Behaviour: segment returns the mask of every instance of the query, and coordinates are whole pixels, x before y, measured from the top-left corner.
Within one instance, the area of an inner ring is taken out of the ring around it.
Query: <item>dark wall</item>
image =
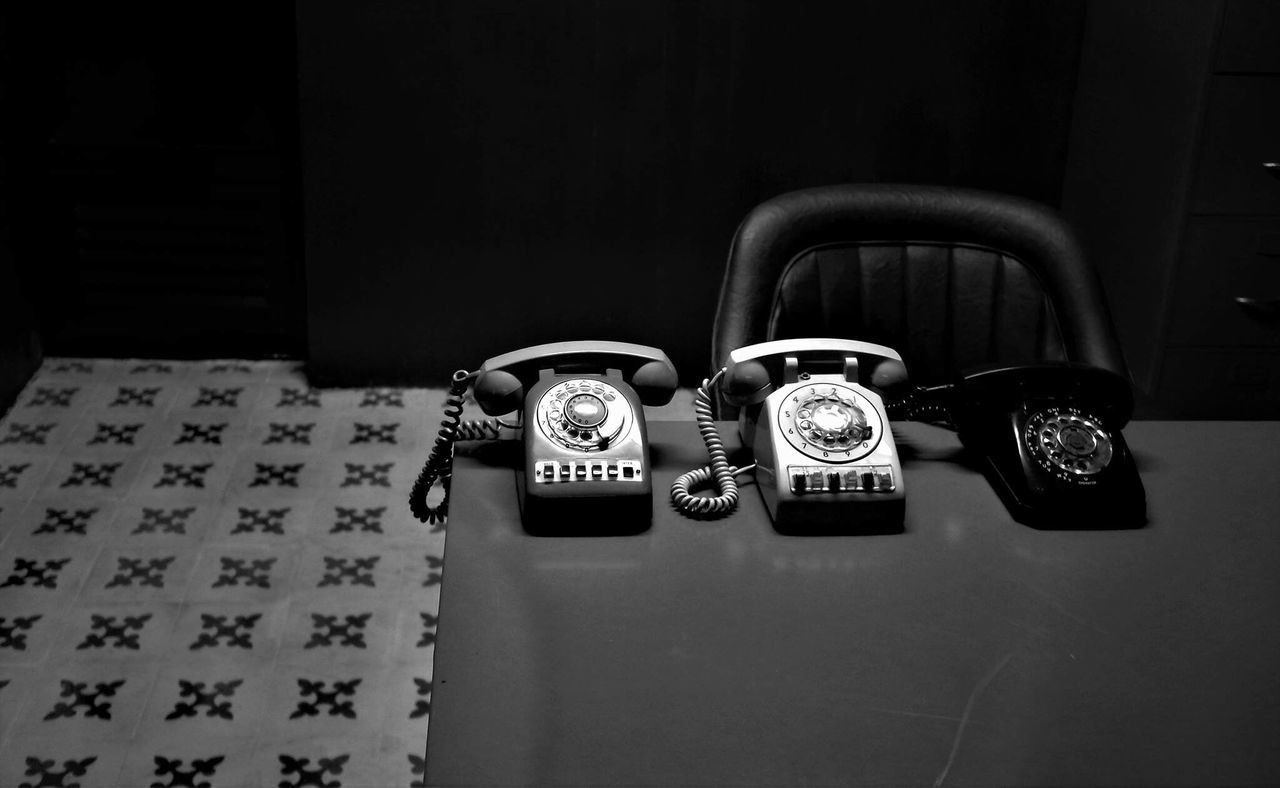
[[[6,412],[39,365],[42,356],[33,316],[28,307],[23,288],[13,263],[11,230],[4,215],[4,206],[0,203],[0,416]],[[4,164],[0,161],[0,176],[5,171]]]
[[[607,338],[661,345],[691,382],[707,370],[714,306],[729,240],[740,217],[761,200],[793,188],[843,181],[914,181],[991,188],[1058,203],[1083,17],[1083,0],[934,2],[802,4],[780,0],[635,0],[514,3],[509,0],[310,2],[297,4],[310,358],[321,379],[442,383],[456,367],[473,367],[487,356],[529,344],[571,338]]]
[[[304,352],[304,310],[299,228],[295,41],[292,5],[231,0],[216,4],[5,4],[0,10],[6,80],[10,86],[3,114],[10,168],[2,188],[12,207],[14,257],[48,352],[61,355],[247,356]]]
[[[22,280],[16,265],[14,224],[29,218],[21,199],[15,206],[15,181],[20,181],[30,158],[26,155],[28,146],[20,120],[11,110],[21,89],[14,80],[15,64],[12,55],[12,28],[5,23],[7,16],[0,11],[0,415],[4,414],[40,363],[41,353],[34,315],[29,306]]]

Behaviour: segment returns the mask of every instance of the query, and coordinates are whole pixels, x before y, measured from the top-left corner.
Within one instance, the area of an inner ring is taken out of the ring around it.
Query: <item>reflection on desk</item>
[[[894,424],[909,490],[905,534],[858,537],[786,537],[775,533],[751,484],[744,485],[740,511],[723,521],[691,522],[656,500],[653,528],[634,537],[537,539],[521,529],[512,469],[463,451],[456,463],[435,666],[427,777],[429,785],[1103,784],[1280,783],[1280,543],[1280,423],[1135,422],[1125,430],[1147,487],[1150,524],[1134,531],[1039,531],[1015,523],[949,432],[922,424]],[[705,455],[692,422],[652,422],[655,496]]]

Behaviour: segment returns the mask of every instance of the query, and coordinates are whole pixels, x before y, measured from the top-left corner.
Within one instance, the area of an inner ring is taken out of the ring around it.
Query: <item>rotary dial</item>
[[[538,403],[539,425],[546,436],[566,448],[581,451],[595,451],[605,449],[622,434],[628,426],[631,409],[626,399],[614,386],[597,379],[570,379],[547,390]]]
[[[835,385],[806,386],[796,390],[787,398],[779,412],[779,424],[790,443],[796,448],[810,456],[828,461],[845,461],[859,458],[874,448],[881,426],[879,418],[870,404],[851,389]]]
[[[1026,426],[1024,437],[1032,453],[1043,466],[1079,477],[1092,476],[1106,468],[1112,456],[1112,439],[1092,416],[1071,408],[1041,410],[1032,415]]]

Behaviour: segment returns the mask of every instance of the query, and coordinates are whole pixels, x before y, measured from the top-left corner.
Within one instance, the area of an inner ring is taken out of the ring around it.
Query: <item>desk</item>
[[[651,422],[656,503],[653,529],[636,537],[535,539],[522,533],[511,470],[481,455],[457,458],[435,664],[427,775],[429,785],[535,785],[1176,784],[1280,783],[1280,423],[1148,422],[1125,429],[1147,486],[1150,524],[1139,531],[1038,531],[1013,522],[984,478],[966,463],[954,434],[925,424],[895,424],[909,497],[905,534],[880,536],[784,537],[773,531],[755,488],[747,484],[735,516],[710,523],[685,520],[664,501],[671,480],[705,458],[693,423]]]

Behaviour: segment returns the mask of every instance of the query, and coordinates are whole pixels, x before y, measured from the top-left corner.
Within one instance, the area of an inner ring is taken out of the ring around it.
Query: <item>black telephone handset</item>
[[[525,463],[517,478],[524,526],[531,533],[590,534],[639,532],[648,527],[652,514],[652,491],[643,406],[659,406],[671,401],[678,379],[670,359],[658,348],[620,342],[580,341],[539,345],[489,358],[476,373],[456,372],[436,445],[411,495],[411,507],[420,521],[437,522],[445,517],[454,441],[496,435],[501,427],[523,429]],[[461,422],[459,418],[467,383],[474,378],[474,400],[487,415],[496,417],[516,411],[523,416],[518,426],[495,420]],[[444,482],[446,500],[433,509],[426,502],[427,491],[437,479]]]
[[[979,455],[983,471],[1016,520],[1037,527],[1084,528],[1140,527],[1146,520],[1145,492],[1132,455],[1120,430],[1128,422],[1134,406],[1130,383],[1114,372],[1082,364],[1044,363],[1022,366],[988,367],[965,372],[947,395],[949,415],[965,447]]]
[[[813,338],[766,342],[731,351],[727,366],[699,390],[695,408],[712,463],[678,478],[672,489],[673,504],[691,515],[713,516],[731,511],[737,503],[735,475],[746,471],[728,465],[710,410],[710,393],[718,380],[725,401],[741,407],[739,429],[744,445],[754,452],[757,484],[778,532],[801,534],[875,533],[902,531],[905,512],[905,489],[901,466],[882,395],[905,386],[907,373],[897,352],[881,345],[841,339]],[[713,478],[721,494],[709,497],[690,494],[690,487]]]

